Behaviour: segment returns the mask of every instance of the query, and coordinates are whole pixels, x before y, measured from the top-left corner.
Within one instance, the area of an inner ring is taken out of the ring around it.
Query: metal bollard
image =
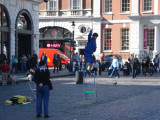
[[[83,71],[76,71],[76,84],[83,84]]]
[[[101,72],[102,66],[100,62],[99,67],[99,75],[101,75]]]

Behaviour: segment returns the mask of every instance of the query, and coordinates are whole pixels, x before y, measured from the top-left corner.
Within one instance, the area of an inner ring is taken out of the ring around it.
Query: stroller
[[[130,67],[128,62],[125,62],[124,66],[123,67],[123,75],[125,76],[130,75]]]

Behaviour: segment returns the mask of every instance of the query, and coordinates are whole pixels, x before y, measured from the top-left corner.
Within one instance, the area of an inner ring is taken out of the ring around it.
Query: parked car
[[[114,55],[109,55],[107,55],[107,57],[106,55],[102,64],[102,71],[104,71],[104,70],[109,68],[112,63],[113,57]],[[114,56],[116,56],[119,62],[123,61],[122,60],[122,57],[120,55],[116,55]]]

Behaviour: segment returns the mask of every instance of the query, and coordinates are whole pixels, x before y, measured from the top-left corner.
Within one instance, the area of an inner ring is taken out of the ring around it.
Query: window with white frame
[[[47,10],[56,10],[57,8],[57,0],[52,0],[48,1],[46,5],[48,6],[46,6]]]
[[[106,50],[110,51],[112,48],[112,29],[109,29],[105,28],[104,31],[104,50]]]
[[[154,29],[147,29],[147,46],[149,46],[149,50],[154,50]]]
[[[143,0],[143,11],[152,11],[152,0]]]
[[[71,0],[71,9],[75,9],[74,10],[82,8],[81,7],[81,0]]]
[[[107,13],[112,12],[112,0],[104,0],[104,12]]]
[[[122,50],[126,51],[124,50],[129,50],[129,29],[127,28],[123,28],[125,29],[121,29],[121,50],[124,51]]]
[[[121,12],[129,12],[130,10],[130,0],[121,0]]]

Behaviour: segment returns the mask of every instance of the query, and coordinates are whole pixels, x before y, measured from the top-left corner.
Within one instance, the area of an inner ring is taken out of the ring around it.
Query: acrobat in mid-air
[[[96,50],[97,46],[96,48],[96,40],[98,36],[97,32],[96,34],[95,32],[92,36],[92,30],[90,30],[90,32],[88,36],[88,41],[86,46],[84,50],[84,53],[86,65],[86,70],[89,71],[92,69],[92,63],[94,63],[95,59],[94,60],[93,54]]]

